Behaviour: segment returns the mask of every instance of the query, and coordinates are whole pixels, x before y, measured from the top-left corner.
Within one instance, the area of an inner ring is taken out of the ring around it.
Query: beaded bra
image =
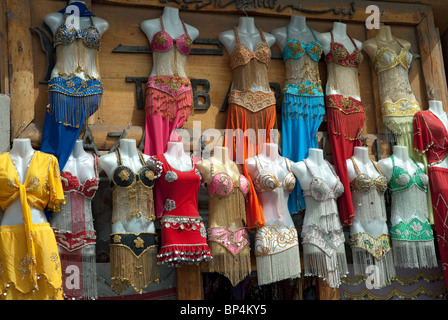
[[[374,60],[374,64],[376,72],[379,72],[391,69],[398,65],[403,66],[408,71],[410,67],[412,62],[412,54],[407,50],[403,46],[398,39],[395,38],[398,43],[402,47],[398,55],[394,51],[387,47],[378,47]]]
[[[352,38],[348,35],[347,35],[350,39],[355,47],[355,49],[350,55],[344,45],[340,43],[334,41],[333,34],[331,30],[331,39],[330,50],[325,57],[325,60],[327,64],[331,62],[344,66],[351,67],[358,67],[363,60],[363,55]]]
[[[238,182],[234,182],[230,176],[226,173],[219,173],[215,174],[213,162],[210,159],[211,174],[213,177],[211,182],[206,184],[207,190],[210,196],[214,196],[214,195],[223,197],[232,194],[235,188],[239,187],[245,197],[249,192],[249,182],[247,178],[243,175],[239,176]]]
[[[322,53],[322,48],[320,44],[317,40],[311,28],[309,28],[315,40],[308,43],[298,40],[289,38],[289,25],[286,26],[287,39],[287,43],[282,53],[284,61],[291,59],[298,59],[302,57],[305,53],[309,55],[312,60],[318,62]]]
[[[60,177],[61,175],[61,180],[64,192],[70,192],[75,191],[81,193],[84,197],[88,199],[92,199],[98,189],[99,180],[98,171],[98,157],[93,154],[94,160],[94,164],[95,177],[85,180],[83,184],[79,181],[78,177],[72,175],[70,172],[66,171],[61,172]]]
[[[81,39],[83,43],[86,47],[95,49],[99,50],[101,43],[101,34],[99,30],[95,27],[92,15],[90,18],[92,25],[84,29],[80,30],[73,28],[68,28],[65,22],[66,20],[66,14],[64,14],[63,22],[58,28],[55,33],[54,38],[54,46],[64,45],[68,45],[72,43],[77,39]]]
[[[160,18],[160,22],[162,30],[156,33],[153,37],[151,44],[151,50],[154,52],[165,52],[169,50],[174,46],[177,48],[180,53],[187,56],[190,54],[193,42],[187,31],[187,30],[183,21],[181,21],[183,28],[185,33],[180,36],[176,39],[174,39],[165,31],[162,16]]]
[[[383,194],[387,189],[388,183],[387,179],[381,172],[373,160],[369,158],[375,168],[380,174],[377,178],[373,179],[368,176],[367,174],[361,173],[353,157],[350,157],[353,164],[355,171],[357,175],[355,179],[350,182],[350,187],[352,191],[369,192],[372,188],[376,188],[376,189],[379,194]]]
[[[408,189],[415,185],[421,190],[426,191],[428,182],[428,177],[414,159],[410,158],[414,162],[418,169],[416,171],[413,176],[406,171],[402,168],[395,165],[394,155],[391,156],[393,167],[392,176],[389,182],[389,188],[392,194]]]
[[[258,173],[254,180],[254,187],[257,192],[272,191],[280,187],[285,188],[289,193],[293,190],[295,186],[296,180],[290,168],[290,163],[289,165],[288,159],[284,158],[286,164],[289,171],[286,175],[283,181],[279,181],[275,175],[270,172],[263,169],[258,156],[255,156],[257,165]]]
[[[128,187],[132,186],[135,182],[141,181],[146,187],[152,188],[154,184],[154,180],[155,176],[154,173],[148,165],[146,165],[142,155],[139,150],[139,155],[142,166],[136,174],[132,169],[131,169],[123,164],[120,149],[117,147],[116,152],[118,165],[114,172],[110,183],[112,190],[115,186],[124,187]]]
[[[311,179],[309,190],[302,190],[304,197],[309,196],[313,197],[316,200],[321,201],[325,201],[329,199],[337,199],[342,195],[344,191],[344,187],[342,183],[329,163],[325,160],[327,164],[330,168],[333,174],[337,177],[337,181],[335,183],[333,187],[330,187],[327,182],[323,179],[315,176],[311,168],[308,163],[308,159],[304,159],[303,161],[313,178]]]
[[[258,29],[262,40],[262,42],[258,43],[256,47],[254,52],[250,51],[250,50],[245,44],[241,43],[238,35],[238,31],[237,27],[234,27],[234,31],[237,44],[235,46],[230,55],[230,60],[231,68],[233,69],[239,66],[245,65],[249,63],[253,58],[264,64],[269,65],[271,58],[271,53],[270,48],[265,38],[261,29]]]

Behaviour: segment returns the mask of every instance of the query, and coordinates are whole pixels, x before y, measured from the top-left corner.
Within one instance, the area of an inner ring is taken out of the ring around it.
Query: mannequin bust
[[[169,141],[167,145],[167,150],[164,154],[165,158],[170,166],[179,171],[187,172],[193,170],[194,167],[192,159],[189,155],[185,153],[183,143],[179,142]]]
[[[59,12],[47,14],[44,19],[45,23],[47,24],[54,35],[59,27],[64,23],[64,14]],[[92,17],[93,23],[98,30],[101,36],[108,30],[109,26],[108,22],[105,20],[100,18],[96,17]],[[89,27],[92,25],[91,16],[80,16],[79,19],[79,26],[81,30]],[[90,47],[87,51],[87,59],[93,63],[97,54],[97,50]],[[52,78],[59,76],[59,69],[57,62],[52,72],[51,77]],[[77,2],[85,5],[85,1],[70,0],[68,5],[72,5]],[[85,75],[77,71],[77,75],[81,78],[86,79]],[[99,74],[92,74],[95,78],[99,78]],[[72,11],[68,10],[68,15]],[[70,57],[65,57],[66,59],[70,59]],[[98,73],[96,69],[96,73]],[[72,27],[72,25],[69,26]]]
[[[261,192],[257,194],[261,203],[265,220],[267,226],[275,224],[279,226],[285,225],[289,227],[295,227],[287,207],[287,202],[290,194],[286,192],[280,194],[284,196],[279,198],[279,194],[272,192]],[[279,181],[283,181],[289,171],[285,161],[285,158],[280,156],[278,152],[278,145],[274,143],[264,143],[261,151],[258,155],[258,160],[263,170],[267,171],[273,174]],[[246,167],[250,177],[254,179],[258,173],[258,167],[255,157],[252,157],[245,160]]]
[[[364,147],[354,147],[354,152],[353,157],[361,173],[367,174],[370,178],[374,179],[380,175],[380,174],[376,169],[369,157],[368,148]],[[351,158],[346,160],[349,179],[351,181],[356,178],[357,174],[355,171]]]
[[[349,54],[353,53],[355,47],[350,39],[347,34],[347,24],[339,22],[334,22],[332,31],[333,35],[334,42],[341,43],[347,50]],[[324,52],[326,55],[330,51],[331,37],[330,31],[326,33],[322,33],[316,36],[318,40],[321,44]],[[359,50],[362,50],[362,44],[359,40],[353,39],[355,43]]]
[[[95,178],[94,159],[93,155],[87,153],[84,149],[83,140],[77,140],[70,156],[63,170],[69,172],[74,176],[78,177],[79,181],[85,181],[86,179],[90,179]]]
[[[332,62],[327,64],[327,73],[328,75],[326,87],[326,94],[329,95],[338,94],[353,98],[361,102],[358,74],[358,70],[354,67],[350,67],[342,66]],[[351,38],[347,33],[347,25],[339,22],[334,22],[332,32],[334,42],[342,44],[350,55],[354,53],[355,47],[354,42],[359,50],[362,51],[362,43],[358,40]],[[323,33],[316,36],[321,45],[325,55],[326,55],[330,52],[331,42],[331,32]]]
[[[331,169],[327,164],[323,156],[323,150],[314,148],[310,148],[308,151],[308,157],[306,158],[308,165],[311,169],[315,177],[323,179],[329,186],[333,186],[336,184],[337,178]],[[297,178],[303,190],[308,190],[313,177],[306,166],[304,161],[299,161],[301,162],[292,163],[292,171]]]
[[[417,170],[415,162],[409,157],[408,147],[395,145],[393,148],[393,152],[395,165],[402,168],[407,171],[412,177]],[[377,162],[378,167],[388,180],[388,181],[392,178],[393,165],[391,157],[388,157]],[[424,169],[422,162],[417,164],[422,168],[420,169]]]
[[[291,19],[289,23],[289,35],[290,39],[294,39],[299,40],[305,43],[311,42],[315,40],[313,33],[317,37],[319,33],[313,30],[312,33],[306,23],[306,17],[301,15],[293,14],[295,15],[291,15]],[[286,27],[282,27],[272,31],[272,33],[276,39],[276,41],[281,50],[283,51],[286,45],[288,39],[287,38],[288,34],[287,33]]]
[[[432,112],[433,114],[437,116],[437,117],[445,126],[448,132],[448,120],[446,112],[444,111],[443,104],[441,101],[435,100],[430,100],[429,103],[428,110]]]
[[[140,159],[135,139],[121,139],[119,147],[123,164],[135,172],[138,172],[143,165]],[[153,221],[149,221],[145,219],[134,216],[128,221],[124,222],[122,221],[112,224],[112,233],[116,233],[131,232],[135,233],[146,232],[155,232],[155,229]],[[118,164],[116,153],[110,153],[99,157],[99,167],[104,170],[109,179],[112,179],[113,173]],[[144,161],[149,163],[149,156],[142,154]]]
[[[240,42],[247,46],[249,50],[253,52],[258,44],[262,41],[259,31],[255,24],[255,21],[253,17],[240,17],[238,26],[237,26]],[[234,31],[233,29],[220,33],[219,38],[220,42],[224,45],[229,54],[232,52],[237,42]],[[275,42],[275,38],[271,33],[262,32],[270,48]]]
[[[363,42],[363,49],[369,56],[372,62],[374,60],[378,49],[378,44],[384,47],[387,47],[394,51],[397,54],[399,54],[402,47],[401,44],[407,50],[409,50],[411,46],[410,42],[406,40],[400,39],[396,40],[398,39],[392,35],[391,27],[381,24],[379,29],[376,32],[375,37],[367,40]]]
[[[163,12],[161,18],[163,21],[163,26],[165,31],[174,39],[176,39],[180,36],[185,33],[179,13],[179,9],[172,7],[164,7]],[[148,39],[149,43],[153,42],[153,38],[156,33],[162,30],[162,27],[160,18],[155,18],[157,19],[152,19],[143,21],[140,26],[141,30],[144,32]],[[187,24],[184,24],[187,31],[192,41],[198,38],[199,34],[199,30],[192,26]],[[159,62],[157,55],[153,55],[153,66],[157,66]],[[157,68],[153,67],[151,72],[151,76],[158,75]],[[186,77],[185,70],[177,70],[180,76]]]
[[[240,174],[238,168],[234,162],[230,159],[229,155],[229,151],[227,147],[215,146],[213,150],[213,156],[208,159],[208,161],[201,161],[196,164],[202,176],[205,181],[211,181],[212,177],[210,162],[211,161],[215,167],[215,175],[218,170],[220,172],[224,172],[227,174],[235,181],[239,178]],[[235,170],[231,170],[232,167]],[[217,165],[219,169],[216,168]],[[233,164],[234,166],[230,166]],[[224,168],[224,170],[221,169]]]
[[[26,176],[28,167],[31,161],[35,151],[32,147],[30,138],[24,139],[14,139],[12,148],[9,152],[10,157],[15,166],[18,175],[19,181],[22,185],[24,183]],[[5,211],[0,225],[24,225],[22,209],[20,201],[18,197]],[[33,224],[40,223],[44,223],[48,222],[44,212],[30,205],[32,220]]]

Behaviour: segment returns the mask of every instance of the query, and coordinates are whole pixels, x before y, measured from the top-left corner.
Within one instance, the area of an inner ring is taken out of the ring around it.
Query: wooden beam
[[[302,0],[298,1],[290,0],[248,1],[248,5],[255,4],[257,8],[245,7],[244,11],[238,7],[236,2],[213,0],[191,1],[184,0],[176,1],[171,1],[167,4],[159,0],[92,0],[93,3],[160,8],[167,6],[176,7],[182,10],[220,13],[227,14],[237,14],[242,15],[246,14],[255,16],[259,15],[266,16],[283,16],[288,17],[293,13],[299,13],[311,19],[330,20],[339,20],[342,15],[337,15],[332,11],[327,10],[333,8],[337,10],[343,9],[347,11],[351,9],[351,1],[347,0],[335,0],[320,2],[313,0]],[[396,3],[384,2],[362,1],[355,0],[354,3],[356,11],[351,18],[345,16],[342,21],[360,22],[364,23],[370,14],[365,12],[366,7],[373,4],[377,5],[382,13],[386,13],[381,16],[381,22],[391,24],[405,24],[416,25],[423,19],[430,6],[421,4],[404,5]],[[316,11],[328,11],[325,13],[315,13],[307,12],[307,8]],[[288,5],[295,5],[296,9],[291,9]]]
[[[203,281],[200,266],[194,265],[183,265],[183,266],[176,268],[177,295],[177,300],[204,300],[203,289]]]
[[[445,111],[448,110],[447,104],[448,100],[447,89],[447,80],[446,80],[441,41],[439,34],[436,29],[434,23],[434,19],[432,11],[429,11],[417,28],[422,66],[426,88],[426,92],[429,100],[433,99],[442,101]]]
[[[9,94],[9,79],[8,66],[8,62],[7,55],[8,57],[7,35],[7,31],[6,0],[0,0],[0,57],[3,57],[0,60],[0,93]]]
[[[30,0],[6,0],[7,16],[7,39],[9,58],[9,75],[10,79],[9,83],[11,103],[11,139],[17,138],[20,134],[34,119],[34,77],[32,49],[32,43],[30,27]]]

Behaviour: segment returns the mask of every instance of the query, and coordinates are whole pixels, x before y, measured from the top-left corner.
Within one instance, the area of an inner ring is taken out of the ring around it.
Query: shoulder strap
[[[291,172],[291,168],[290,164],[289,159],[288,159],[285,157],[284,157],[287,168],[289,172]]]
[[[392,153],[391,158],[393,167],[395,167],[395,158],[393,154]]]
[[[330,169],[334,175],[335,177],[339,179],[339,177],[330,163],[325,159],[325,161]]]
[[[162,14],[160,17],[160,22],[162,30],[163,31],[165,31],[163,21]]]
[[[373,165],[380,175],[383,175],[381,171],[376,164],[371,158],[369,158]]]
[[[313,31],[309,26],[308,28],[312,34],[315,40],[316,42],[317,40],[317,39]]]
[[[118,147],[115,152],[116,152],[117,160],[119,166],[123,165],[122,164],[122,161],[120,149]]]
[[[142,152],[141,153],[140,149],[136,149],[138,150],[138,154],[141,162],[143,166],[146,166],[145,160],[144,160]]]
[[[347,35],[357,50],[359,50],[355,42],[350,35],[347,34]]]
[[[261,38],[263,42],[266,42],[266,40],[262,31],[260,28],[257,28],[260,34]]]
[[[240,41],[238,33],[238,30],[236,26],[232,27],[234,28],[234,33],[236,40],[237,43],[241,42]]]
[[[289,39],[289,25],[290,24],[286,25],[286,41],[290,40]]]
[[[305,164],[305,165],[313,178],[315,177],[314,173],[308,163],[308,160],[307,159],[303,159],[303,161]]]
[[[258,155],[255,156],[256,160],[257,167],[258,173],[259,173],[264,170],[263,169],[263,168],[259,159]]]
[[[185,34],[188,34],[187,28],[186,27],[182,19],[181,21]]]
[[[335,42],[334,41],[334,38],[333,33],[334,32],[330,31],[331,37],[331,43]]]
[[[88,16],[90,17],[90,19],[92,26],[95,26],[94,22],[93,17],[92,15]]]
[[[353,157],[350,158],[353,164],[356,174],[359,175],[361,173],[357,164]]]

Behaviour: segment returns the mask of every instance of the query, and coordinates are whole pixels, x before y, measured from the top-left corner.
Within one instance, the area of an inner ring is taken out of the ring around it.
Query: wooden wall
[[[104,91],[102,104],[98,112],[88,120],[96,146],[100,151],[107,152],[118,138],[107,136],[111,132],[127,131],[127,137],[136,139],[139,143],[143,132],[144,120],[144,110],[138,110],[135,83],[126,83],[126,77],[148,77],[152,64],[151,54],[145,53],[113,53],[114,48],[121,44],[125,46],[148,46],[148,41],[140,28],[140,23],[145,20],[159,17],[164,5],[157,0],[88,0],[93,13],[109,22],[110,27],[103,37],[99,59]],[[42,27],[44,16],[48,13],[57,11],[65,7],[67,1],[57,0],[0,0],[1,14],[7,21],[0,20],[0,52],[6,51],[8,57],[0,61],[0,90],[11,94],[11,138],[30,137],[34,147],[39,148],[47,96],[47,84],[42,82],[47,70],[47,58],[38,35],[30,31],[32,27]],[[368,15],[364,12],[367,5],[376,4],[382,11],[381,22],[390,25],[395,36],[412,42],[411,52],[417,55],[409,74],[412,89],[425,110],[429,99],[443,100],[445,108],[448,100],[445,73],[439,36],[434,24],[433,14],[430,6],[413,4],[401,4],[366,1],[356,1],[356,12],[351,16],[337,16],[332,12],[318,14],[299,12],[307,17],[309,26],[319,32],[329,32],[335,20],[348,24],[348,32],[353,38],[363,41],[374,36],[376,31],[366,29],[364,22]],[[209,128],[225,129],[226,113],[220,111],[232,79],[228,53],[224,51],[223,55],[191,55],[188,60],[188,75],[194,79],[207,79],[210,83],[211,107],[207,110],[196,110],[183,127],[191,128],[194,121],[201,121],[202,130]],[[182,6],[169,2],[181,9],[181,17],[185,22],[198,28],[200,32],[199,38],[217,39],[221,32],[232,28],[245,13],[233,6],[223,8],[211,6],[196,10],[194,4]],[[374,154],[374,141],[381,138],[384,131],[380,114],[376,78],[367,55],[359,69],[360,74],[361,96],[366,112],[365,136]],[[245,11],[255,18],[256,25],[267,32],[286,25],[289,21],[292,10],[279,11],[265,7]],[[350,8],[350,2],[342,0],[324,1],[301,0],[301,7],[320,11],[332,7]],[[269,81],[284,84],[284,65],[281,59],[273,59],[269,69]],[[196,287],[179,284],[179,298],[202,299],[201,282],[196,280]],[[198,279],[199,268],[187,268],[178,271],[179,280],[192,275]],[[379,153],[383,156],[390,154],[389,145],[381,140]],[[337,298],[333,291],[326,291],[322,287],[320,297]],[[325,64],[321,62],[320,66],[322,82],[326,81]],[[325,123],[319,136],[325,137]],[[274,44],[273,53],[279,53],[279,48]]]

